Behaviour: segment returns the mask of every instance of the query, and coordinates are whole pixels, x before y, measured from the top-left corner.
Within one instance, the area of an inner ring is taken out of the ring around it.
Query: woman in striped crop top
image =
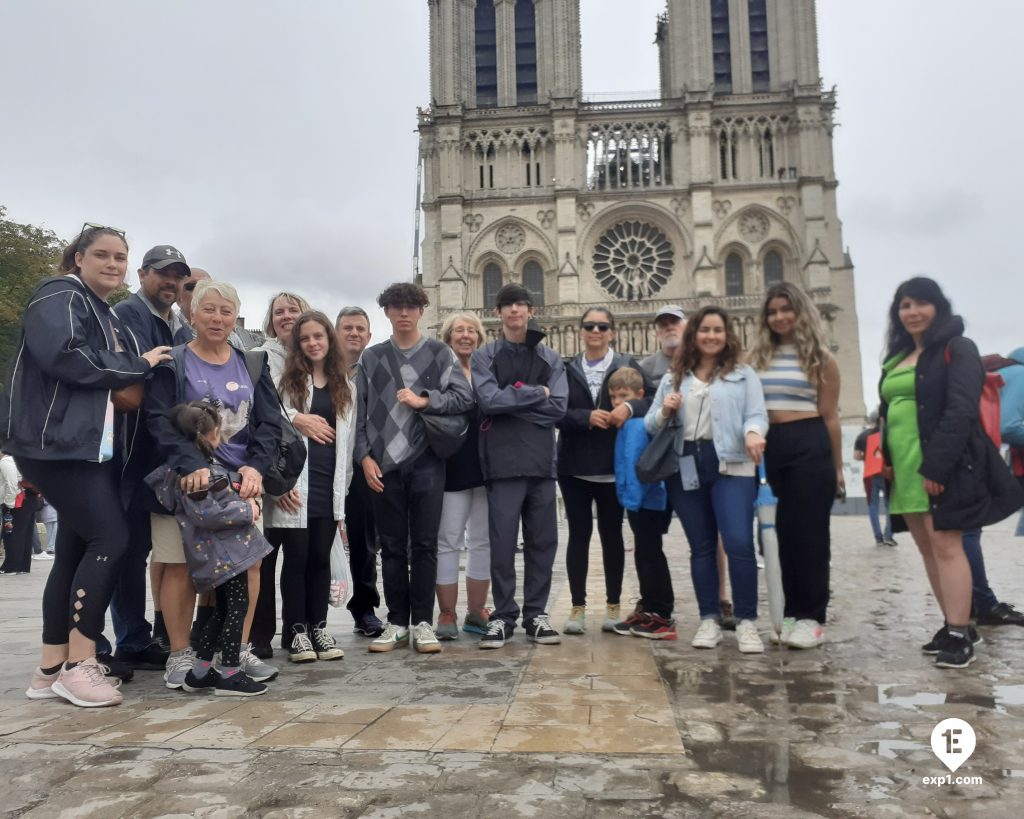
[[[757,339],[750,354],[750,364],[761,377],[770,421],[765,458],[766,477],[778,501],[776,525],[782,566],[786,619],[778,639],[793,648],[812,648],[821,644],[829,596],[830,516],[833,499],[845,497],[838,404],[840,377],[837,362],[828,350],[817,310],[797,284],[783,282],[768,288],[761,313]]]

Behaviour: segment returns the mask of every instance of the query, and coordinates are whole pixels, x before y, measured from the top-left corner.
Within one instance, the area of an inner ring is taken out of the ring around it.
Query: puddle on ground
[[[882,705],[893,705],[913,709],[946,704],[972,706],[979,708],[994,710],[998,713],[1005,713],[1005,704],[1024,704],[1024,686],[995,686],[995,696],[955,692],[951,693],[922,691],[912,691],[910,687],[896,683],[878,685],[864,689],[866,697]],[[999,695],[1000,689],[1014,689],[1008,693],[1008,699],[1002,700]]]
[[[1003,686],[993,686],[994,699],[997,704],[1003,706],[1024,705],[1024,685],[1003,685]]]
[[[843,779],[844,771],[808,767],[791,753],[788,740],[771,741],[748,741],[724,743],[688,745],[687,751],[703,771],[738,774],[760,781],[766,793],[764,801],[792,806],[815,813],[825,815],[836,798],[836,791]]]
[[[898,759],[901,751],[912,752],[931,749],[920,743],[901,740],[887,740],[873,740],[862,744],[857,747],[857,752],[870,753],[875,753],[879,756],[889,759]]]
[[[1011,778],[1020,779],[1024,779],[1024,770],[1014,769],[1003,769],[1001,772],[1004,777]]]

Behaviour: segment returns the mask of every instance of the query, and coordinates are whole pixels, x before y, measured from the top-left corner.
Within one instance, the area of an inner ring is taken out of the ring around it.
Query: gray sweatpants
[[[550,478],[528,477],[491,480],[487,490],[491,555],[491,578],[494,609],[490,617],[514,626],[520,615],[520,609],[515,600],[516,586],[516,544],[520,519],[523,527],[524,553],[524,600],[522,612],[524,625],[540,614],[546,613],[558,540],[555,489],[555,480]]]

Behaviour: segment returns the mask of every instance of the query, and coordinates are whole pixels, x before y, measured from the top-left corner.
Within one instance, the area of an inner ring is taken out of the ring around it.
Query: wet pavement
[[[329,624],[346,652],[345,660],[291,667],[278,651],[281,674],[265,697],[243,701],[167,691],[158,672],[137,671],[121,707],[86,710],[58,701],[29,702],[22,693],[37,657],[40,595],[49,563],[34,563],[31,576],[0,577],[0,619],[4,624],[4,663],[0,669],[0,809],[6,816],[384,817],[414,815],[541,817],[736,817],[867,816],[1020,817],[1024,810],[1024,627],[983,628],[978,661],[967,671],[939,670],[919,650],[942,621],[927,591],[921,562],[907,534],[895,550],[875,547],[865,518],[834,518],[833,602],[826,646],[807,652],[769,648],[765,655],[740,655],[730,633],[714,651],[692,649],[688,641],[697,624],[683,537],[675,523],[667,545],[675,583],[680,641],[658,643],[599,632],[604,597],[599,547],[591,552],[589,633],[554,646],[529,646],[520,629],[503,651],[480,652],[471,634],[446,645],[442,655],[421,656],[406,650],[369,656],[346,611],[331,610]],[[977,732],[977,749],[955,776],[982,777],[979,785],[924,785],[922,779],[949,773],[929,748],[933,726],[949,716],[967,720]],[[1006,522],[984,535],[989,576],[1000,599],[1024,604],[1024,543]],[[570,605],[560,555],[551,610],[559,629]],[[625,603],[637,594],[628,556]]]

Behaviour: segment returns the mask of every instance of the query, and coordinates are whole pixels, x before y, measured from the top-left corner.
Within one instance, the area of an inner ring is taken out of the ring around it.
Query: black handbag
[[[673,415],[668,421],[656,434],[638,459],[636,465],[636,475],[641,482],[651,484],[661,482],[678,473],[679,469],[679,459],[681,455],[681,431],[677,416]]]
[[[429,447],[438,458],[445,460],[458,452],[467,439],[471,415],[465,413],[440,415],[417,412],[417,416],[423,423],[426,437]],[[387,355],[394,380],[400,388],[405,386],[397,356],[391,343],[385,341]]]
[[[307,454],[304,436],[295,428],[287,414],[279,393],[275,388],[281,413],[281,438],[278,443],[275,457],[270,466],[263,474],[263,492],[278,497],[290,491],[295,485],[305,465]],[[246,367],[253,385],[254,397],[266,362],[267,354],[261,351],[245,351]]]

